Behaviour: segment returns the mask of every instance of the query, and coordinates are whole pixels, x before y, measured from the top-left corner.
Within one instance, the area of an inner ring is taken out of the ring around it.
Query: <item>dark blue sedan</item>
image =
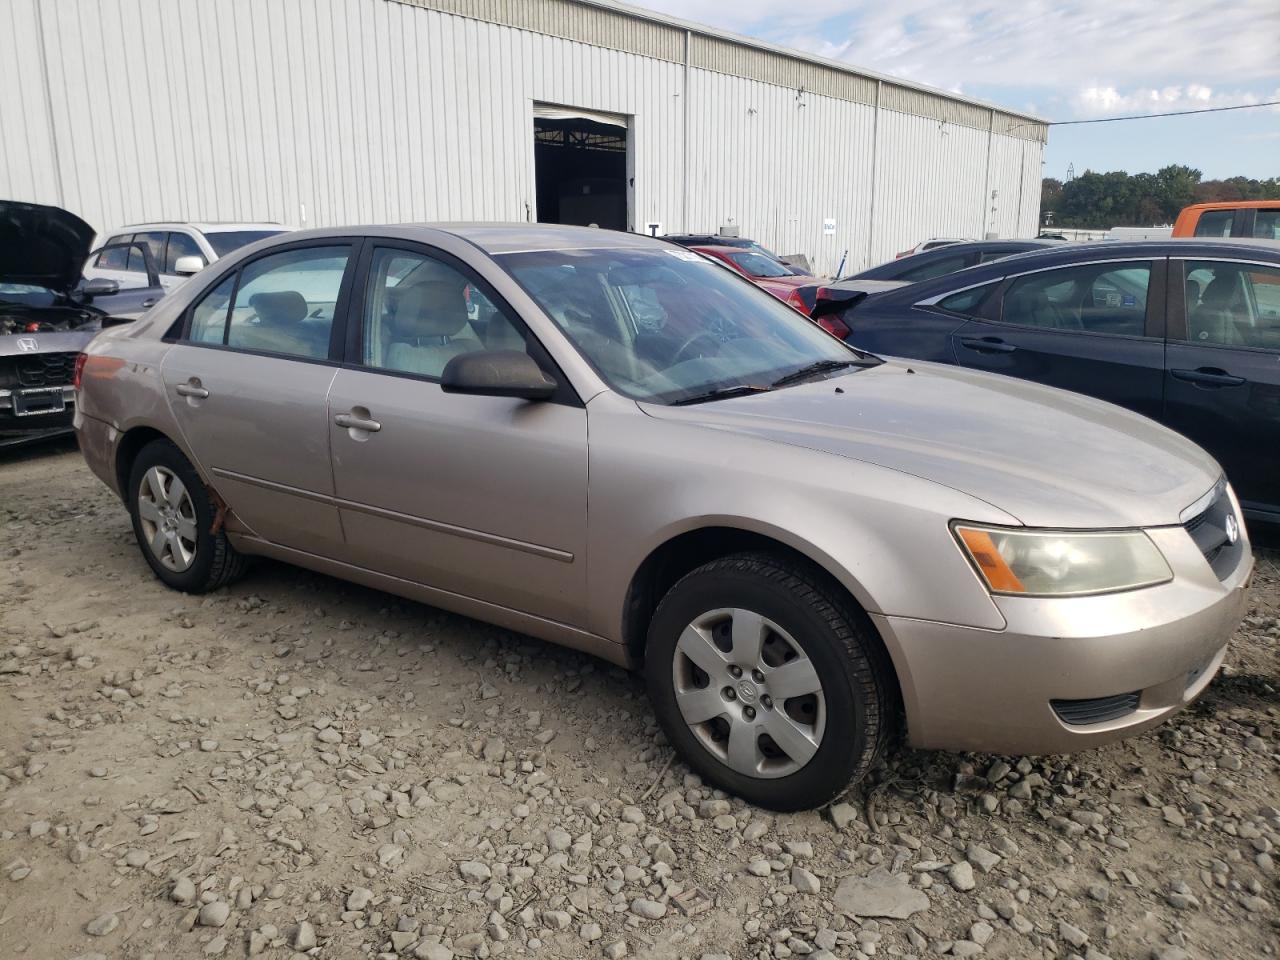
[[[823,288],[813,316],[844,321],[853,345],[880,354],[953,364],[1023,378],[1097,397],[1148,415],[1198,442],[1221,462],[1250,520],[1280,523],[1280,247],[1259,242],[1182,240],[1066,245],[1014,256],[935,279],[883,290],[883,282],[861,290],[856,279]]]

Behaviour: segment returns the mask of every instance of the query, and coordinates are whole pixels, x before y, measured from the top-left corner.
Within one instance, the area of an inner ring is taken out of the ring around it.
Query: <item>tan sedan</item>
[[[254,555],[276,558],[452,610],[643,669],[665,733],[704,779],[763,805],[786,810],[824,803],[865,772],[897,731],[921,747],[1060,753],[1152,726],[1200,694],[1217,670],[1242,611],[1252,560],[1234,497],[1213,460],[1188,441],[1134,414],[1082,397],[996,376],[883,360],[851,349],[747,281],[661,240],[584,228],[442,224],[289,233],[217,261],[135,323],[96,338],[78,365],[77,433],[88,464],[128,504],[143,557],[170,587],[200,593],[229,583]]]

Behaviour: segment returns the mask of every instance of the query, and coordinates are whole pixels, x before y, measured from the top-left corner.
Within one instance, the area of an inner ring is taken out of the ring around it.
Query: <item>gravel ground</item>
[[[589,658],[439,611],[281,565],[262,563],[235,587],[202,599],[169,592],[153,578],[135,547],[124,508],[89,474],[71,445],[0,455],[0,552],[7,576],[0,597],[0,956],[44,958],[325,957],[761,957],[1213,958],[1275,956],[1280,938],[1280,693],[1280,554],[1261,551],[1249,617],[1235,637],[1225,672],[1194,707],[1153,734],[1076,757],[1031,759],[901,751],[846,803],[818,812],[777,816],[708,790],[669,754],[636,678]]]

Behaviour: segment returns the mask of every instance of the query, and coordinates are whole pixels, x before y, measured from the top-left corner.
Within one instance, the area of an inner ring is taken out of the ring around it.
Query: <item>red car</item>
[[[796,274],[783,264],[755,251],[738,247],[708,245],[690,247],[694,251],[721,262],[804,314],[808,316],[814,303],[802,295],[801,288],[815,288],[820,282],[816,277]]]

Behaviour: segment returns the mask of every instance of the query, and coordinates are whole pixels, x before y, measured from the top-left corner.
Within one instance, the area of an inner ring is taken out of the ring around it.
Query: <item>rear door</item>
[[[966,367],[1013,376],[1097,397],[1158,419],[1163,411],[1165,260],[1128,259],[1053,267],[1009,277],[988,307],[950,334],[950,343],[955,362]]]
[[[1219,460],[1246,510],[1280,520],[1280,265],[1241,261],[1176,259],[1171,261],[1169,344],[1167,350],[1164,421],[1205,448]]]
[[[260,538],[322,556],[334,557],[341,553],[342,536],[330,467],[327,395],[337,369],[343,340],[343,313],[358,241],[326,238],[271,250],[225,276],[187,311],[182,340],[167,353],[161,371],[170,406],[188,447],[236,515]]]

